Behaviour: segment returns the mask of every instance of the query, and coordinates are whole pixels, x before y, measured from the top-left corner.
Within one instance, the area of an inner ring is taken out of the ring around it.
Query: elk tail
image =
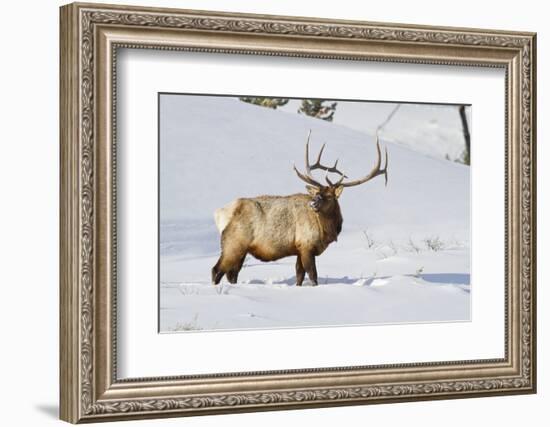
[[[223,207],[218,209],[214,213],[214,218],[216,226],[221,235],[224,229],[225,229],[232,218],[236,204],[236,202],[233,202]]]

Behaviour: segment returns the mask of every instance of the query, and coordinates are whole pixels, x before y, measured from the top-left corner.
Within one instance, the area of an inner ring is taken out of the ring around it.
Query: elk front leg
[[[313,286],[317,286],[318,282],[316,266],[315,261],[315,256],[311,254],[305,254],[300,257],[303,267],[307,273],[309,278],[311,281]]]
[[[302,264],[302,262],[300,258],[300,255],[298,255],[296,261],[296,286],[301,286],[303,282],[305,275],[305,270]]]

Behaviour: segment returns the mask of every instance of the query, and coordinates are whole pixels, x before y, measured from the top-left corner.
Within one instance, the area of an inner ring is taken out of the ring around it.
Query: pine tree
[[[244,102],[269,108],[274,109],[278,107],[286,105],[290,100],[283,98],[273,98],[251,97],[240,97],[239,99]]]
[[[298,108],[298,113],[305,114],[309,116],[317,118],[331,122],[336,110],[337,102],[328,103],[328,101],[319,99],[304,99],[299,109]]]

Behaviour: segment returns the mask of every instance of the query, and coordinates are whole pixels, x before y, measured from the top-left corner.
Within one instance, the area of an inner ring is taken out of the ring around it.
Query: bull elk
[[[261,261],[273,261],[290,256],[296,256],[296,285],[301,287],[306,271],[313,286],[317,285],[317,274],[315,257],[323,253],[330,243],[336,240],[342,228],[343,220],[338,200],[344,188],[363,184],[379,175],[384,175],[387,185],[387,173],[388,153],[385,149],[385,167],[381,168],[381,153],[378,137],[376,141],[377,160],[373,169],[364,177],[356,180],[344,182],[348,177],[337,168],[338,160],[330,168],[321,164],[321,158],[325,145],[321,148],[316,161],[312,166],[309,162],[309,148],[310,130],[305,147],[305,173],[301,173],[294,165],[294,170],[299,178],[306,183],[307,194],[296,194],[285,196],[275,196],[265,195],[253,198],[239,198],[222,208],[216,210],[214,214],[216,225],[221,235],[221,256],[211,271],[213,284],[218,284],[225,274],[230,283],[236,283],[246,255],[250,254]],[[325,171],[326,186],[313,177],[312,171],[317,169]],[[337,174],[341,177],[334,183],[328,177],[329,172]]]

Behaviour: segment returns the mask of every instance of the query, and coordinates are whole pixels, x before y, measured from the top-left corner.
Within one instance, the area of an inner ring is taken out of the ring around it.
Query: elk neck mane
[[[317,219],[322,236],[323,243],[327,245],[336,240],[342,229],[343,219],[338,201],[336,202],[330,211],[325,213],[311,210],[312,213]],[[300,194],[306,197],[311,201],[311,196],[304,194]]]

